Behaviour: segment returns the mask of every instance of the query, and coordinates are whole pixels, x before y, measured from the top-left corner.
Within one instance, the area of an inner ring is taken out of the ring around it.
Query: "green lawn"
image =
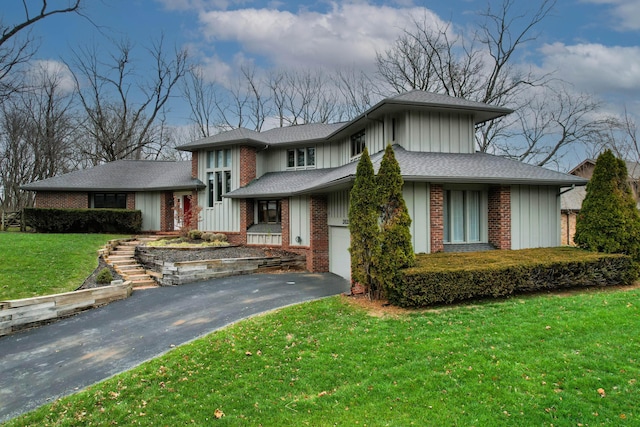
[[[378,318],[349,303],[347,297],[335,297],[287,308],[241,322],[179,348],[123,374],[8,423],[12,426],[130,425],[297,426],[361,425],[366,426],[559,426],[640,425],[638,404],[640,372],[640,289],[621,290],[595,290],[563,296],[541,295],[482,302]]]
[[[64,292],[73,290],[80,286],[97,266],[97,251],[110,240],[120,236],[93,234],[43,234],[8,232],[0,232],[0,300],[16,299]]]

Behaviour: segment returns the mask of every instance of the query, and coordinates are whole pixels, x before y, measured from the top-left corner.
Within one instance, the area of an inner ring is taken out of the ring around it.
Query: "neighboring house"
[[[143,210],[149,207],[137,203],[138,194],[154,193],[161,200],[146,217],[166,217],[171,192],[191,191],[190,203],[201,207],[199,228],[208,231],[224,232],[232,243],[276,246],[306,255],[308,271],[332,271],[344,277],[350,277],[350,238],[348,226],[349,191],[353,184],[358,159],[366,145],[377,170],[387,144],[392,144],[405,181],[404,195],[412,220],[411,228],[412,242],[416,253],[486,249],[514,249],[560,245],[560,188],[585,185],[586,179],[475,151],[475,125],[508,114],[512,110],[432,93],[412,91],[382,101],[349,122],[333,124],[307,124],[258,132],[240,128],[195,141],[178,148],[192,153],[191,175],[175,174],[175,188],[163,179],[163,188],[126,186],[135,196],[135,207]],[[40,195],[42,191],[61,195],[73,190],[68,186],[48,184],[48,180],[24,186],[26,190],[38,191],[37,206],[44,207],[53,196]],[[86,201],[99,187],[85,186],[81,190]],[[170,229],[172,221],[160,221],[160,230]],[[179,164],[165,163],[161,175]],[[91,174],[106,165],[81,173]],[[63,181],[69,174],[55,179]],[[144,223],[147,230],[154,228]]]
[[[586,195],[586,188],[584,187],[562,189],[561,202],[561,241],[562,245],[574,245],[573,238],[575,234],[575,228],[576,220]],[[625,161],[628,173],[628,182],[630,187],[638,209],[640,209],[640,162]],[[586,159],[570,171],[569,174],[587,179],[588,181],[592,177],[596,162],[594,159]]]

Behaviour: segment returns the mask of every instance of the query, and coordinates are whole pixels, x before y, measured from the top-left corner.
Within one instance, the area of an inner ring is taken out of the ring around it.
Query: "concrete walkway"
[[[173,287],[164,287],[135,291],[132,297],[47,325],[0,338],[0,422],[2,422],[136,366],[177,346],[244,318],[285,306],[341,293],[350,290],[347,280],[332,274],[288,273],[284,274],[258,274],[232,277]]]

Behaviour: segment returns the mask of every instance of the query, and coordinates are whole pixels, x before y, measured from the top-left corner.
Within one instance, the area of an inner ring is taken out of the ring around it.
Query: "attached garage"
[[[350,245],[350,235],[348,227],[344,226],[329,226],[329,268],[330,272],[350,280],[351,274],[351,265],[349,249]]]

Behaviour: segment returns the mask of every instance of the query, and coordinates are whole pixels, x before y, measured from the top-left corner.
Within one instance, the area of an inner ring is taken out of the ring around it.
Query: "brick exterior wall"
[[[256,178],[257,171],[256,162],[256,157],[257,155],[255,147],[245,146],[240,146],[240,181],[239,183],[240,187],[244,187]]]
[[[288,250],[290,245],[290,222],[289,199],[285,198],[280,200],[281,210],[281,232],[282,248]]]
[[[430,189],[430,245],[432,253],[444,251],[444,193],[442,185],[436,184],[431,184]]]
[[[40,208],[74,209],[84,209],[89,208],[89,195],[85,192],[46,192],[40,191],[36,193],[35,200],[35,207]]]
[[[328,201],[326,196],[311,196],[310,201],[310,213],[311,237],[310,248],[307,253],[307,270],[311,272],[329,272],[329,237],[328,214]]]
[[[561,244],[575,246],[574,237],[576,229],[577,212],[573,211],[562,211],[561,216]]]
[[[510,186],[497,186],[489,188],[488,201],[488,234],[489,242],[498,249],[511,249],[511,215]]]
[[[126,198],[126,209],[131,210],[135,210],[135,193],[127,193]]]
[[[160,203],[160,231],[174,231],[174,212],[173,207],[174,205],[173,192],[169,191],[161,192]]]
[[[191,176],[194,180],[198,178],[198,158],[199,152],[196,151],[191,153]]]

